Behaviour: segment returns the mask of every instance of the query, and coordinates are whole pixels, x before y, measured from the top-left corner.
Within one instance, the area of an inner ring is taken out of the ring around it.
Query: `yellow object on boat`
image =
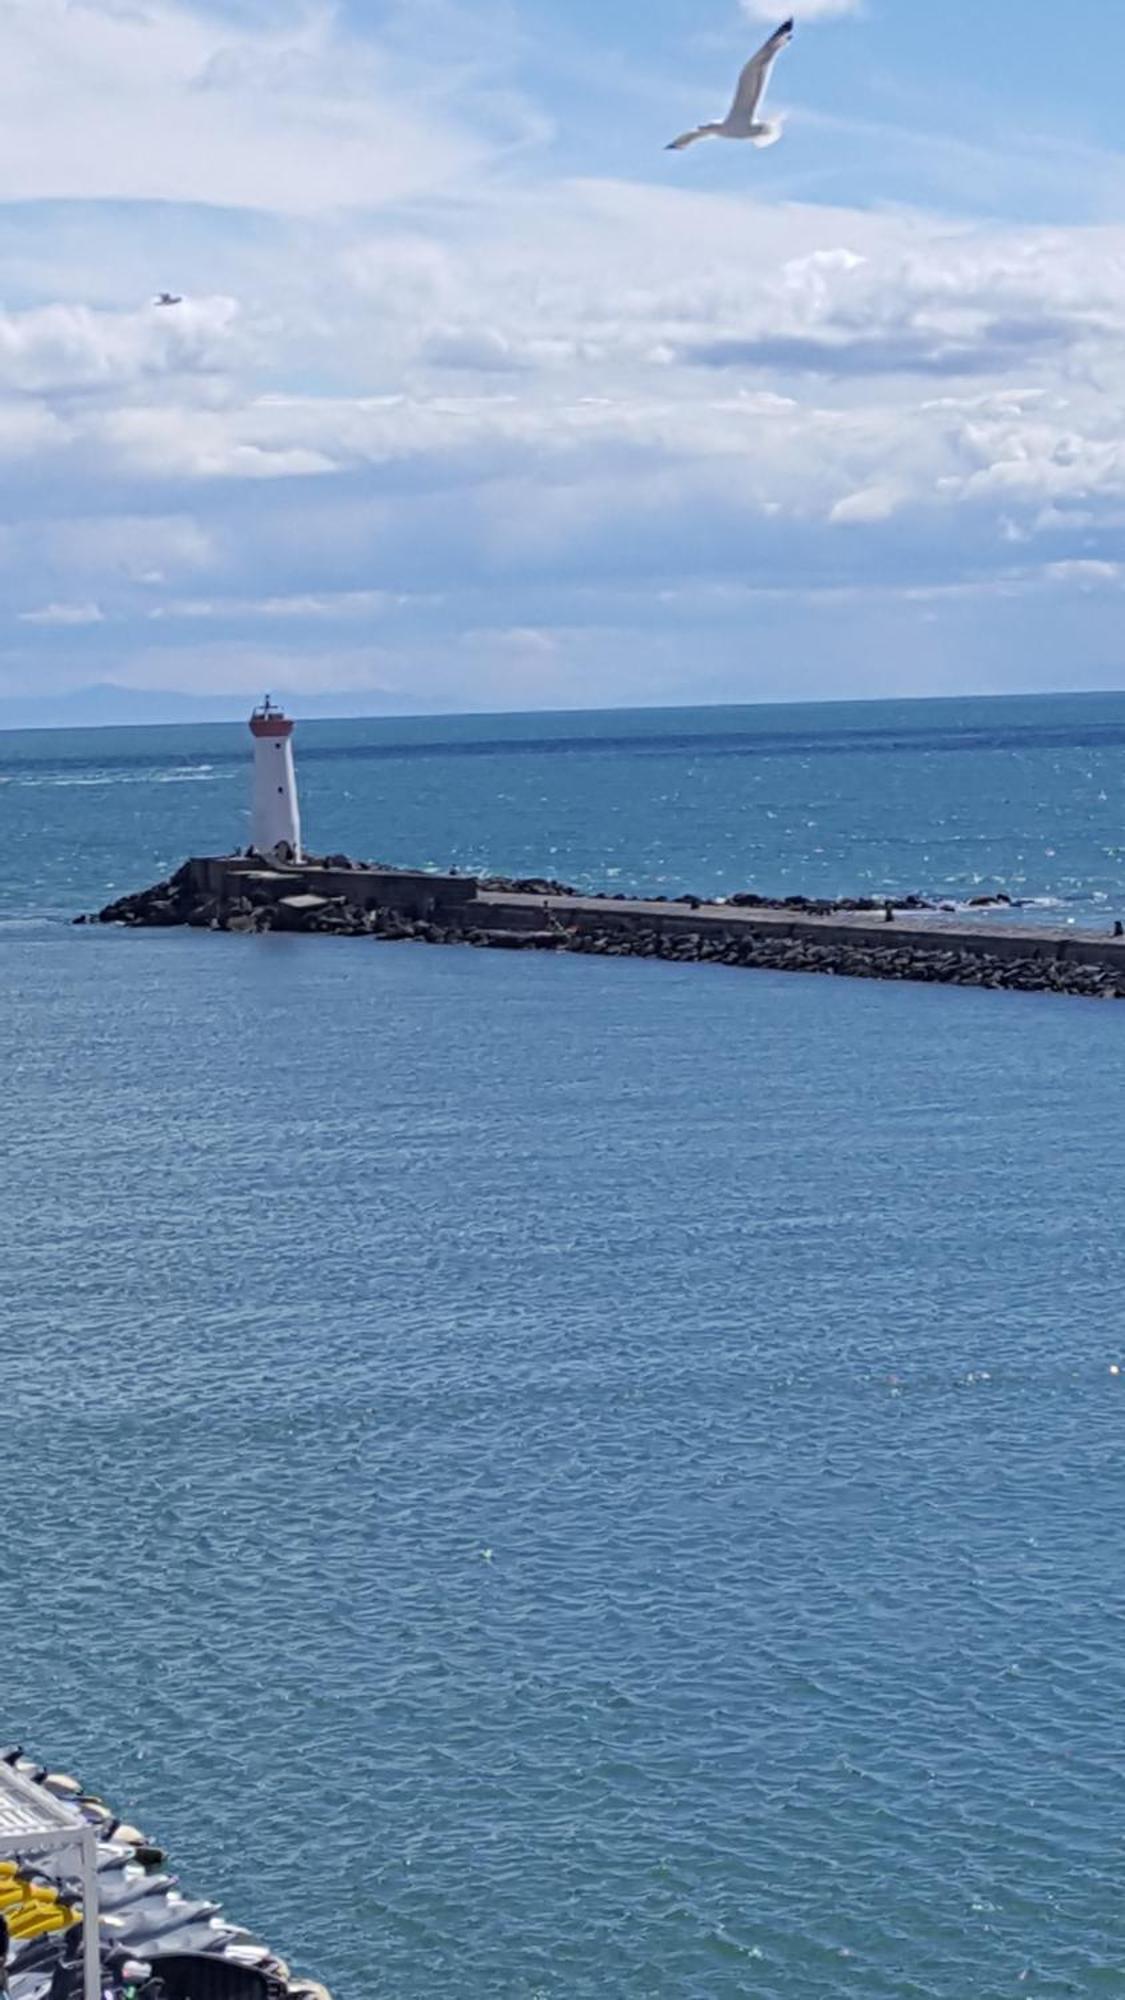
[[[26,1879],[12,1863],[0,1864],[0,1912],[3,1916],[10,1936],[14,1939],[27,1940],[68,1928],[74,1921],[74,1914],[49,1884]]]
[[[70,1912],[57,1905],[53,1910],[42,1908],[28,1908],[13,1914],[6,1914],[9,1936],[14,1939],[26,1940],[54,1933],[68,1928],[73,1920]]]

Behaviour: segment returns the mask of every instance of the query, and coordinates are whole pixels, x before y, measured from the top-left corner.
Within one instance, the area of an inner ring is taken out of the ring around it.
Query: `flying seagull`
[[[183,297],[164,291],[159,294],[153,302],[157,307],[168,307],[177,306],[183,303]]]
[[[780,51],[793,37],[795,24],[792,18],[783,23],[746,65],[741,74],[730,111],[722,121],[705,124],[683,134],[672,142],[666,150],[683,150],[697,141],[710,136],[734,140],[749,140],[759,148],[773,145],[781,136],[781,124],[760,121],[756,115],[761,105],[773,65]]]

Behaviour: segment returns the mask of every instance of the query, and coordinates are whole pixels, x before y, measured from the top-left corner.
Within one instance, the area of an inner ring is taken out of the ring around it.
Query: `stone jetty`
[[[914,896],[892,908],[872,899],[765,898],[746,892],[719,903],[695,896],[651,901],[582,894],[552,879],[472,878],[356,862],[340,855],[281,865],[246,856],[191,859],[167,881],[114,902],[89,921],[144,927],[186,926],[246,934],[273,932],[618,957],[1114,999],[1125,999],[1125,937],[1022,923],[1006,897],[980,898],[978,908],[955,913]]]

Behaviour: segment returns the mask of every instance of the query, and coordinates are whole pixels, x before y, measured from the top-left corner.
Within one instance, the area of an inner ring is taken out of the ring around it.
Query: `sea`
[[[347,2000],[1010,2000],[1125,1993],[1125,1321],[1121,1301],[1125,1011],[1074,999],[376,942],[73,928],[71,917],[247,834],[248,739],[242,726],[0,734],[0,1048],[5,1134],[0,1236],[0,1734],[77,1773],[169,1847],[181,1876]],[[299,725],[296,750],[308,839],[327,852],[551,876],[620,891],[1013,894],[1057,922],[1106,925],[1125,907],[1125,696]]]

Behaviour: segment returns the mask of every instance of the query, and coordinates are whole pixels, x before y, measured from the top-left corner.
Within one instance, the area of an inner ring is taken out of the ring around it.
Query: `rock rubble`
[[[480,883],[480,901],[419,918],[386,908],[361,908],[343,895],[290,894],[232,876],[238,891],[225,897],[202,896],[196,889],[190,863],[165,882],[110,904],[93,921],[139,927],[185,926],[246,934],[276,932],[474,947],[510,951],[550,951],[615,958],[628,957],[824,975],[1118,999],[1125,998],[1125,965],[1075,962],[1045,953],[1015,957],[952,944],[935,928],[932,941],[846,939],[782,936],[745,924],[724,928],[721,908],[690,897],[662,908],[702,910],[700,929],[667,928],[615,907],[618,898],[603,898],[604,910],[568,909],[556,900],[530,928],[527,909],[488,901],[488,890],[555,899],[571,894],[550,881],[491,878]],[[797,897],[760,906],[807,916],[884,908],[863,899],[826,905]],[[735,897],[730,902],[744,910],[750,899]]]

